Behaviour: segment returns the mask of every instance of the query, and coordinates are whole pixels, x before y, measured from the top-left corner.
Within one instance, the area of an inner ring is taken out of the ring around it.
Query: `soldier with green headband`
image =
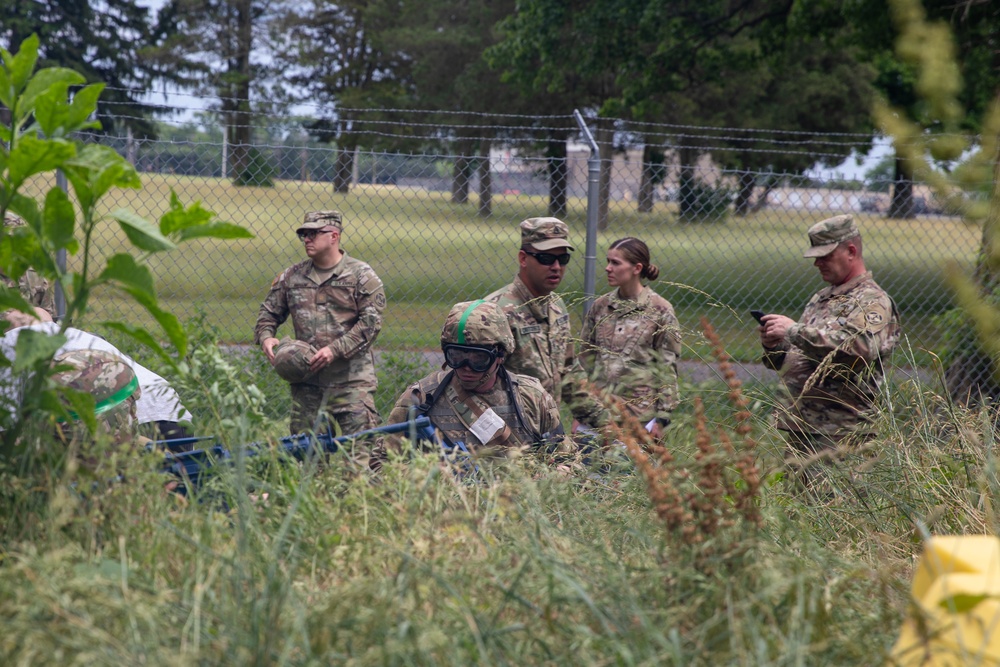
[[[565,448],[569,442],[564,436],[557,405],[536,378],[507,372],[503,364],[514,345],[514,339],[505,315],[496,304],[481,300],[456,304],[448,315],[441,334],[441,343],[446,368],[430,374],[408,388],[398,399],[388,419],[388,423],[402,423],[414,414],[428,416],[447,444],[455,446],[460,444],[477,455],[489,454],[506,455],[511,451],[544,446],[548,449]]]

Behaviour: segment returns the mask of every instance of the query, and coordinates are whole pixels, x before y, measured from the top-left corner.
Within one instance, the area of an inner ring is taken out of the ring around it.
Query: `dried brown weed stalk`
[[[707,320],[702,319],[702,327],[728,388],[728,399],[733,408],[735,441],[722,425],[710,432],[701,396],[694,399],[696,438],[694,460],[686,465],[676,459],[666,447],[654,441],[639,422],[619,403],[614,406],[621,415],[620,426],[611,426],[614,436],[622,442],[646,482],[647,493],[657,514],[668,531],[690,545],[700,544],[741,522],[745,527],[760,528],[762,520],[758,505],[760,474],[753,455],[757,442],[751,437],[750,414],[740,381],[717,333]]]

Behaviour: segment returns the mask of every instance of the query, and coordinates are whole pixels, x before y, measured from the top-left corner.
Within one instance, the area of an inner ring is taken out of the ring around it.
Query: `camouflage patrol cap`
[[[26,224],[23,218],[14,213],[10,211],[5,211],[4,216],[4,226],[9,227],[18,227],[23,226]]]
[[[317,351],[312,345],[304,341],[285,338],[274,349],[275,356],[272,363],[278,375],[283,379],[291,383],[303,383],[316,373],[309,368],[309,362]]]
[[[324,210],[320,211],[309,212],[305,214],[303,223],[299,226],[297,230],[306,230],[310,229],[319,230],[329,227],[334,227],[339,230],[343,229],[342,215],[339,211],[331,210]]]
[[[452,344],[486,346],[499,346],[507,353],[513,352],[515,343],[512,332],[505,314],[495,303],[479,300],[474,302],[463,302],[454,305],[447,316],[441,335],[441,345]]]
[[[71,367],[53,374],[52,379],[58,384],[91,394],[95,401],[95,414],[99,417],[114,410],[130,399],[137,399],[139,394],[139,384],[135,373],[129,364],[122,358],[107,351],[88,349],[81,349],[66,352],[56,355],[53,360],[54,365]]]
[[[521,239],[522,247],[529,246],[539,251],[546,251],[561,248],[565,248],[572,251],[576,249],[568,241],[568,227],[565,222],[553,217],[537,217],[526,219],[520,223]]]
[[[834,251],[840,243],[854,237],[861,236],[852,215],[846,214],[836,216],[819,222],[812,226],[808,231],[811,247],[802,255],[807,258],[823,257]]]

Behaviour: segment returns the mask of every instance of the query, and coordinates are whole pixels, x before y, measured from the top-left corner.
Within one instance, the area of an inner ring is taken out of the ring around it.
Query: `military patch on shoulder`
[[[883,323],[884,319],[882,313],[875,311],[868,311],[866,314],[866,320],[868,324],[873,325],[879,325]]]
[[[530,325],[518,328],[521,335],[528,335],[536,333],[540,333],[542,329],[541,325]]]
[[[272,282],[272,287],[276,284],[281,280],[282,280],[286,272],[284,271],[280,273],[279,273]]]
[[[380,293],[376,294],[374,300],[376,307],[380,308],[384,308],[386,304],[386,298],[384,293]]]

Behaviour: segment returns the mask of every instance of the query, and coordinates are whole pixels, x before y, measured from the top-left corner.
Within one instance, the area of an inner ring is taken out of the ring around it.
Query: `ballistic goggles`
[[[325,230],[305,229],[301,229],[296,232],[296,234],[300,240],[314,239],[318,234],[323,234],[332,232],[337,230],[329,229]]]
[[[444,344],[443,349],[446,365],[453,369],[458,369],[464,366],[475,372],[485,372],[491,367],[500,354],[495,347],[488,348],[476,346],[453,344]]]
[[[563,253],[558,255],[550,253],[540,253],[524,249],[523,251],[528,255],[533,256],[541,265],[550,266],[556,262],[565,267],[569,262],[571,258],[570,253]]]

